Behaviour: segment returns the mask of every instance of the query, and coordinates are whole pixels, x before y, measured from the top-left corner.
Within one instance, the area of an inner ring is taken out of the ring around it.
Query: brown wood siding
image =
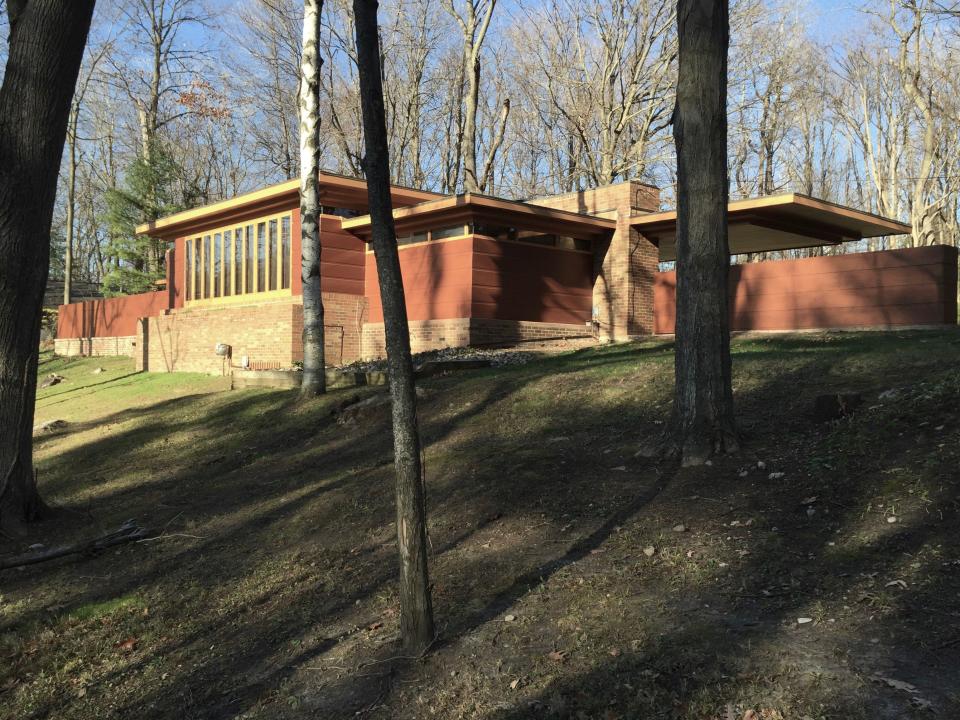
[[[469,317],[471,312],[473,249],[473,238],[467,237],[462,239],[433,242],[401,248],[399,253],[408,317],[410,321]],[[366,285],[369,302],[369,322],[383,322],[383,316],[374,255],[369,252],[366,256]]]
[[[347,233],[341,229],[341,217],[324,214],[321,218],[321,278],[322,292],[363,296],[365,287],[364,253],[366,244],[354,235]],[[291,246],[292,252],[291,275],[291,287],[293,296],[302,295],[301,252],[301,230],[299,209],[294,209],[291,225]]]
[[[185,238],[176,238],[172,250],[167,250],[167,266],[168,290],[171,294],[171,308],[179,309],[183,307],[185,301],[186,279],[186,265],[185,261],[186,247]]]
[[[135,295],[89,301],[60,306],[58,311],[57,338],[125,337],[137,334],[137,319],[159,315],[170,308],[170,294],[166,290]]]
[[[477,318],[531,321],[553,323],[583,324],[590,321],[592,310],[592,255],[514,242],[499,242],[481,237],[474,237],[473,298],[471,316]]]
[[[733,330],[778,330],[954,324],[956,320],[957,249],[946,246],[929,247],[784,261],[776,261],[732,266],[730,274],[731,324]],[[655,327],[657,333],[673,333],[675,321],[675,272],[657,273],[655,288]]]

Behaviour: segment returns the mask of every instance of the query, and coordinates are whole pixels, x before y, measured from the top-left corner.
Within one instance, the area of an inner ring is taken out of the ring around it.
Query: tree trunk
[[[300,208],[301,226],[303,305],[304,326],[302,335],[303,353],[303,371],[301,397],[311,397],[326,393],[325,366],[324,310],[322,300],[320,223],[321,209],[319,187],[320,157],[320,130],[319,107],[320,95],[319,74],[322,61],[319,56],[320,20],[323,0],[304,0],[303,50],[299,99],[300,133]]]
[[[411,654],[419,655],[427,650],[435,637],[427,557],[425,501],[420,442],[416,410],[416,397],[407,318],[390,193],[388,148],[380,64],[376,0],[354,0],[360,94],[366,150],[364,163],[372,224],[372,241],[377,267],[383,310],[391,397],[395,460],[397,529],[400,570],[401,631],[404,648]]]
[[[475,52],[471,44],[465,51],[464,66],[468,75],[468,88],[466,96],[465,126],[461,153],[464,164],[464,192],[478,192],[480,185],[477,175],[476,163],[477,146],[476,131],[476,122],[478,110],[481,64],[479,52]]]
[[[0,529],[37,518],[43,507],[35,486],[32,458],[32,435],[43,296],[48,274],[51,222],[70,106],[94,6],[94,0],[7,0],[7,11],[10,19],[9,52],[0,98],[0,259],[0,390]]]
[[[685,465],[704,463],[713,453],[732,452],[738,448],[732,395],[728,298],[729,254],[726,217],[728,200],[726,91],[729,28],[727,0],[680,0],[678,10],[679,40],[679,64],[677,100],[674,117],[674,132],[678,161],[677,292],[675,373],[676,381],[673,421],[674,441]]]
[[[75,103],[69,117],[67,140],[69,148],[65,234],[64,263],[64,304],[71,304],[72,298],[73,254],[76,199],[76,181],[77,159],[76,151],[79,110],[79,106]]]

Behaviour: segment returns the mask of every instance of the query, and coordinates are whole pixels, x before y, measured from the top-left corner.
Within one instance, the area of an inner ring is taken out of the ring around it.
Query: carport
[[[730,202],[728,209],[728,234],[730,251],[732,255],[825,246],[835,246],[844,242],[876,237],[908,234],[912,231],[909,225],[876,215],[800,194],[786,194]],[[659,247],[659,258],[662,263],[676,260],[676,240],[677,210],[635,216],[630,225]]]

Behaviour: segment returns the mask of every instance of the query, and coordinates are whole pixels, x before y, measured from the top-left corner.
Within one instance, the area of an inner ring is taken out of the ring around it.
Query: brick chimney
[[[617,228],[607,243],[595,243],[593,301],[595,322],[599,324],[599,335],[602,340],[617,341],[654,333],[654,278],[659,262],[658,248],[630,226],[630,219],[637,215],[659,211],[659,188],[634,181],[620,183],[562,195],[531,199],[530,203],[547,207],[617,219]]]

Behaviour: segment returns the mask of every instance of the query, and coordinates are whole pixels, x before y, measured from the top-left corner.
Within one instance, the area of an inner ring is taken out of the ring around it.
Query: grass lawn
[[[558,718],[610,720],[636,718],[797,720],[960,717],[960,332],[934,331],[739,338],[734,343],[735,394],[745,443],[743,453],[694,470],[642,459],[635,450],[670,413],[673,361],[671,344],[654,341],[576,351],[522,365],[424,380],[420,414],[425,441],[433,590],[440,637],[422,660],[398,658],[392,459],[388,414],[382,408],[349,425],[338,424],[335,409],[347,398],[383,390],[338,391],[304,406],[289,391],[227,390],[224,380],[196,375],[141,375],[127,359],[42,360],[41,375],[58,372],[66,381],[38,393],[37,422],[68,421],[35,439],[41,491],[57,512],[23,540],[0,539],[0,555],[92,537],[135,517],[158,537],[89,558],[76,558],[0,573],[0,719],[203,718]],[[817,424],[807,413],[818,393],[862,392],[865,404],[849,419]]]

